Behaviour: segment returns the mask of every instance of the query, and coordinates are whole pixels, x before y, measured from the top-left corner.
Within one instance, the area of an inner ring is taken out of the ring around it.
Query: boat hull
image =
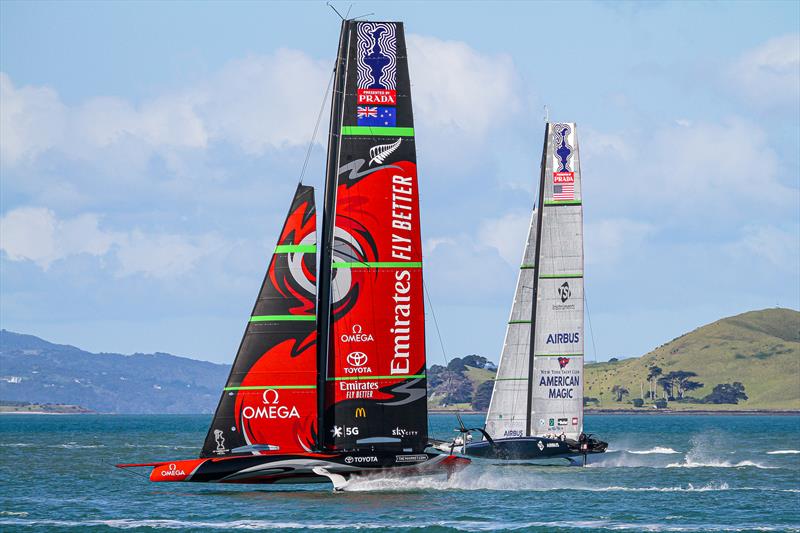
[[[450,474],[467,466],[471,462],[467,458],[451,455],[429,453],[405,454],[382,452],[338,452],[332,453],[283,454],[217,457],[139,464],[122,464],[117,466],[123,468],[153,466],[149,479],[154,482],[197,482],[220,483],[283,484],[329,482],[331,477],[319,473],[320,471],[341,476],[348,479],[354,476],[385,475],[409,476],[445,473]]]
[[[582,452],[576,442],[532,436],[529,437],[518,437],[487,440],[467,444],[463,449],[463,454],[470,457],[506,460],[546,460],[563,458],[568,460],[588,454],[601,453],[605,451],[606,444],[595,441],[598,445]]]

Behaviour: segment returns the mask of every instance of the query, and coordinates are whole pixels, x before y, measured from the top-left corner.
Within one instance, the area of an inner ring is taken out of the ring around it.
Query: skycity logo
[[[242,416],[246,419],[276,419],[301,418],[295,405],[290,408],[279,404],[279,394],[277,390],[273,389],[265,389],[262,395],[262,400],[263,406],[255,408],[251,406],[245,406],[242,411]]]
[[[392,436],[399,437],[413,436],[418,435],[418,431],[414,430],[409,430],[397,427],[392,430]]]

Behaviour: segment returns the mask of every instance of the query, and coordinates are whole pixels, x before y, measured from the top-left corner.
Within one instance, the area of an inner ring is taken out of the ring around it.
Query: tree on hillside
[[[624,396],[629,394],[629,390],[623,386],[618,385],[614,385],[612,389],[612,393],[616,395],[616,402],[622,402],[623,396]]]
[[[699,382],[693,381],[686,381],[683,386],[684,393],[690,392],[694,390],[702,388],[704,384]]]
[[[652,365],[649,369],[647,379],[650,386],[650,398],[655,398],[656,394],[656,386],[658,377],[662,375],[662,369],[656,365]]]
[[[662,388],[665,394],[669,400],[674,400],[673,388],[673,384],[672,379],[669,374],[658,378],[657,382]]]
[[[703,401],[707,403],[720,404],[726,403],[733,404],[738,404],[738,400],[746,400],[749,398],[746,394],[744,385],[740,382],[735,382],[732,384],[720,384],[716,385],[711,393],[703,398]]]
[[[485,357],[473,354],[462,358],[462,362],[467,366],[481,369],[485,368],[488,361]]]
[[[690,378],[698,376],[695,372],[678,370],[680,371],[676,371],[670,372],[666,377],[670,379],[673,387],[677,389],[678,399],[683,399],[684,393],[687,391],[693,390],[703,387],[702,383],[691,381]]]
[[[460,358],[456,357],[450,361],[447,367],[448,370],[456,372],[463,372],[466,368],[464,361]]]
[[[474,395],[472,402],[472,409],[478,411],[484,411],[488,409],[491,399],[494,381],[488,380],[479,385]]]

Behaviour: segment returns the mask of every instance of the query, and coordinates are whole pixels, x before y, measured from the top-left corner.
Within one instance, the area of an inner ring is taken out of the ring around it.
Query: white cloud
[[[614,218],[585,223],[585,256],[587,264],[604,265],[613,265],[621,259],[624,253],[632,253],[636,250],[640,250],[645,239],[653,233],[655,229],[651,224],[623,218]]]
[[[154,151],[169,157],[173,150],[206,148],[213,142],[231,143],[249,155],[262,155],[267,149],[303,145],[308,142],[330,77],[331,65],[328,61],[319,61],[298,50],[280,49],[272,54],[248,57],[229,62],[221,70],[195,86],[164,94],[137,104],[117,97],[98,96],[75,106],[64,105],[56,91],[48,87],[16,87],[6,74],[0,74],[0,102],[2,106],[2,161],[9,166],[53,148],[73,157],[89,160],[99,157],[98,151],[126,147],[128,156],[149,157]],[[435,134],[442,128],[471,136],[482,136],[494,125],[512,116],[521,107],[514,88],[518,86],[516,72],[509,56],[484,56],[463,43],[413,35],[409,37],[415,110],[418,122]],[[324,144],[325,135],[318,135],[317,142]]]
[[[116,255],[120,263],[120,269],[117,274],[120,277],[136,274],[142,274],[157,278],[167,278],[179,276],[191,270],[199,260],[213,253],[223,247],[224,243],[219,237],[213,235],[187,236],[168,234],[147,235],[135,229],[121,241]]]
[[[45,87],[26,87],[16,88],[6,73],[0,73],[0,158],[4,164],[12,164],[23,158],[31,157],[62,142],[66,123],[67,110],[55,90]]]
[[[486,134],[491,127],[508,119],[521,110],[521,103],[517,95],[520,85],[517,73],[509,55],[484,55],[462,42],[441,40],[431,36],[409,35],[408,40],[409,69],[413,85],[412,89],[416,121],[433,132],[438,128],[458,131],[465,134],[481,136]]]
[[[260,155],[270,147],[279,148],[308,142],[329,77],[329,65],[312,59],[302,52],[282,49],[271,55],[250,57],[230,62],[222,70],[199,85],[149,99],[138,105],[121,98],[100,96],[71,107],[64,104],[55,90],[47,87],[16,87],[6,74],[0,74],[0,102],[2,106],[2,156],[4,165],[14,164],[25,157],[31,158],[49,149],[57,149],[69,156],[89,160],[98,158],[100,151],[124,147],[147,159],[154,151],[169,156],[171,151],[181,149],[204,149],[213,141],[230,142],[250,155]]]
[[[759,263],[780,271],[787,271],[796,274],[800,269],[800,230],[788,231],[772,226],[755,226],[751,225],[743,228],[741,236],[737,241],[727,246],[727,250],[736,260]]]
[[[100,229],[100,217],[95,214],[84,214],[71,218],[59,219],[52,210],[39,207],[22,207],[10,211],[0,219],[0,248],[11,261],[32,261],[44,270],[48,270],[54,262],[85,253],[97,257],[112,255],[116,257],[118,264],[116,275],[120,277],[141,274],[157,278],[166,278],[179,276],[192,269],[200,259],[213,253],[223,247],[223,240],[212,234],[189,236],[170,234],[147,234],[137,229],[126,233]]]
[[[751,103],[759,107],[772,108],[786,105],[796,108],[800,102],[800,34],[790,34],[773,38],[761,45],[742,54],[729,68],[729,76]]]
[[[531,213],[511,213],[498,218],[483,220],[477,232],[477,242],[495,249],[507,264],[516,267],[520,264],[531,221]]]
[[[14,261],[31,260],[46,271],[54,261],[65,257],[84,253],[97,256],[106,254],[117,238],[115,234],[103,232],[98,227],[99,218],[95,215],[86,214],[70,219],[59,220],[51,210],[38,207],[23,207],[11,211],[0,219],[0,248]]]
[[[600,132],[590,127],[586,127],[579,131],[581,156],[586,157],[614,155],[624,160],[631,159],[633,153],[631,147],[622,135],[606,132]]]
[[[205,101],[201,108],[204,119],[214,139],[235,143],[247,153],[257,155],[272,147],[279,148],[285,145],[304,145],[309,141],[331,73],[332,64],[327,61],[316,61],[301,51],[285,49],[280,49],[273,54],[266,56],[252,56],[231,62],[200,89],[205,95]],[[316,142],[325,144],[328,115],[323,113],[323,122]]]
[[[730,118],[720,123],[688,122],[667,124],[650,131],[628,131],[620,133],[598,133],[590,131],[590,143],[604,139],[619,139],[619,148],[603,150],[596,147],[584,151],[583,168],[587,199],[601,209],[618,211],[618,205],[630,205],[632,210],[647,209],[651,217],[658,211],[669,210],[673,216],[690,214],[694,221],[714,217],[744,214],[745,205],[752,207],[785,209],[796,205],[797,190],[792,188],[780,165],[780,160],[765,131],[757,125],[739,118]],[[609,140],[606,145],[617,145]]]

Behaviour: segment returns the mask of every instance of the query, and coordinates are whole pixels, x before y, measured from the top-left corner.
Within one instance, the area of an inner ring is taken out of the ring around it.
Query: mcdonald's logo
[[[359,407],[355,409],[355,417],[358,418],[364,418],[366,417],[366,413],[365,408],[361,407]]]

